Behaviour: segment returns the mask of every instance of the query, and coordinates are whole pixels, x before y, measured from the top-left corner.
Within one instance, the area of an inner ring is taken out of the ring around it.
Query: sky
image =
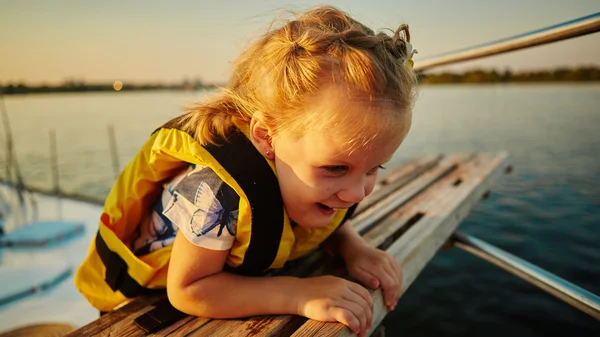
[[[319,4],[329,4],[345,11],[374,30],[394,29],[404,22],[410,26],[412,44],[418,51],[414,62],[446,52],[510,36],[599,12],[600,0],[415,0],[411,1],[395,0],[296,1],[274,0],[163,1],[153,0],[0,0],[0,83],[57,84],[69,79],[80,80],[90,83],[120,80],[134,82],[178,82],[184,79],[199,79],[208,83],[223,83],[229,78],[232,63],[247,44],[265,32],[278,14],[286,10],[302,11]],[[593,65],[600,66],[600,32],[551,44],[436,69],[459,71],[478,68],[519,71]]]

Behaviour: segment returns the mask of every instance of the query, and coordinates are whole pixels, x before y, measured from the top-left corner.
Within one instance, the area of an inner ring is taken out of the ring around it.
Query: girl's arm
[[[245,277],[221,271],[229,254],[228,250],[222,251],[206,249],[190,243],[182,234],[178,233],[174,243],[168,272],[167,291],[170,302],[178,309],[192,315],[216,318],[229,318],[249,316],[259,314],[296,314],[297,310],[289,295],[292,290],[297,287],[298,279],[293,277],[280,277],[262,278]]]
[[[245,277],[222,271],[229,252],[206,249],[192,244],[179,230],[174,243],[169,266],[167,284],[167,294],[172,305],[181,311],[191,315],[215,318],[235,318],[259,315],[280,314],[295,314],[322,321],[337,321],[346,325],[354,332],[364,335],[371,325],[373,303],[368,291],[360,285],[340,278],[329,276],[309,278],[283,277]]]

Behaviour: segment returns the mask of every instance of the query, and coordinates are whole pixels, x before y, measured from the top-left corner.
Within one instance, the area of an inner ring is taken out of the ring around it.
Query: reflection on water
[[[435,153],[479,151],[509,151],[515,169],[511,175],[503,177],[493,190],[490,199],[479,204],[461,226],[461,230],[490,242],[594,293],[600,294],[600,173],[600,131],[600,85],[511,85],[507,86],[455,86],[422,88],[415,108],[413,129],[392,162],[397,163],[411,157]],[[19,162],[28,183],[50,186],[49,129],[56,128],[59,157],[60,182],[63,189],[100,196],[106,195],[114,180],[106,125],[112,123],[115,128],[121,166],[127,163],[155,128],[181,112],[180,108],[189,101],[204,97],[206,93],[159,92],[133,93],[111,93],[69,94],[10,97],[5,98],[11,120]],[[437,255],[407,292],[393,314],[389,315],[385,322],[389,335],[493,335],[544,336],[552,332],[564,331],[576,335],[589,335],[600,332],[600,323],[557,299],[484,261],[457,250],[450,250]]]

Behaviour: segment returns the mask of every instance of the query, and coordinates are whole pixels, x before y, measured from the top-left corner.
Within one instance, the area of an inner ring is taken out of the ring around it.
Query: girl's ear
[[[262,155],[268,159],[273,160],[275,156],[272,144],[272,137],[271,139],[272,132],[270,127],[264,122],[259,113],[255,113],[252,118],[250,122],[250,137],[253,144],[256,148]]]

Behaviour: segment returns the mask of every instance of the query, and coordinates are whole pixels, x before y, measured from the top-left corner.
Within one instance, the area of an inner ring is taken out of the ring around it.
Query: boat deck
[[[511,171],[506,153],[481,153],[465,154],[457,153],[444,156],[430,156],[411,160],[396,168],[380,179],[374,191],[359,207],[351,220],[353,225],[372,246],[385,250],[394,256],[403,268],[403,292],[407,291],[421,271],[441,247],[446,243],[475,205],[488,195],[492,186],[503,173]],[[311,320],[299,316],[287,315],[266,316],[224,320],[176,314],[165,309],[166,294],[161,294],[150,297],[140,297],[117,310],[109,313],[73,332],[67,336],[144,336],[151,334],[168,336],[351,336],[351,332],[341,324]],[[346,277],[346,271],[340,263],[316,251],[280,273],[304,277],[328,274]],[[388,312],[383,303],[380,289],[371,292],[375,304],[372,333]]]

